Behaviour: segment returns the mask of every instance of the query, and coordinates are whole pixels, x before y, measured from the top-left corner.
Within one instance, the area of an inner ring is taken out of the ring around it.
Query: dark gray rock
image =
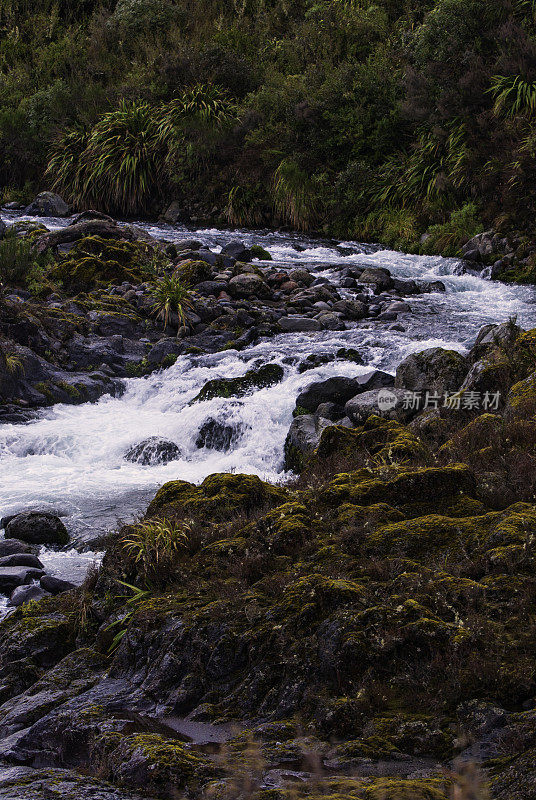
[[[391,274],[387,269],[379,267],[369,267],[363,271],[359,277],[360,283],[374,286],[376,291],[384,291],[393,287],[393,280]]]
[[[124,456],[125,460],[146,466],[150,465],[165,464],[180,458],[181,454],[180,448],[172,441],[156,436],[147,439],[132,447]]]
[[[296,401],[296,406],[314,413],[321,403],[330,402],[342,407],[346,404],[346,402],[360,393],[393,385],[394,381],[393,377],[387,373],[375,371],[356,378],[340,377],[333,377],[321,382],[314,383],[299,395]]]
[[[300,415],[292,421],[285,443],[285,469],[298,472],[302,469],[307,456],[311,455],[318,446],[323,431],[328,427],[333,424],[330,420],[312,415]]]
[[[261,297],[267,297],[270,293],[270,289],[260,276],[254,273],[243,273],[230,279],[228,288],[230,293],[233,297],[244,298],[249,298],[254,296]]]
[[[59,195],[52,192],[42,192],[34,199],[30,205],[26,207],[25,214],[34,216],[57,217],[66,217],[69,213],[69,207]]]
[[[37,585],[33,584],[28,586],[20,586],[15,589],[10,596],[8,605],[14,607],[22,606],[32,601],[38,601],[49,594],[44,589]]]
[[[41,587],[47,592],[53,595],[56,595],[76,588],[74,583],[49,575],[44,575],[40,580]]]
[[[0,557],[6,557],[15,554],[23,554],[35,553],[36,549],[27,543],[17,539],[8,538],[4,539],[0,539]],[[5,527],[10,519],[14,519],[14,515],[6,518],[7,521],[2,520],[1,527]]]
[[[156,365],[161,364],[164,360],[170,356],[178,356],[182,354],[186,348],[185,344],[175,338],[166,338],[158,341],[149,351],[147,355],[147,362],[152,365]]]
[[[375,415],[406,422],[410,420],[418,411],[405,408],[406,390],[391,388],[367,391],[358,395],[347,402],[345,406],[345,411],[350,420],[357,425],[363,424],[370,416]]]
[[[468,369],[468,364],[466,358],[457,352],[440,348],[432,348],[421,352],[412,354],[399,365],[396,372],[395,387],[415,392],[427,392],[442,395],[446,392],[456,392],[462,384]]]
[[[29,584],[34,580],[40,579],[44,574],[44,570],[28,567],[0,567],[0,592],[4,594],[10,594],[16,587]]]
[[[0,557],[0,567],[7,567],[18,566],[33,567],[39,569],[44,569],[44,566],[37,556],[30,553],[16,553],[14,554]]]
[[[251,251],[241,242],[237,241],[231,241],[224,246],[221,252],[222,256],[229,256],[237,261],[244,263],[249,263],[252,259]]]
[[[318,320],[305,317],[283,317],[278,320],[279,327],[285,332],[308,332],[321,330],[322,326]]]
[[[8,524],[6,528],[6,536],[28,542],[31,544],[49,544],[64,545],[68,543],[69,539],[69,535],[62,521],[56,516],[47,512],[36,512],[32,511],[19,514],[12,519]]]
[[[206,448],[224,452],[230,450],[233,445],[237,443],[241,436],[242,432],[242,428],[238,425],[226,424],[214,419],[209,419],[200,428],[196,441],[196,447],[201,448]]]

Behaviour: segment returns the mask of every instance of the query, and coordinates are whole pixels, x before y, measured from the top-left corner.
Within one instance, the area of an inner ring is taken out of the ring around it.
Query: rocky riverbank
[[[203,797],[313,797],[442,799],[457,787],[458,796],[513,799],[530,797],[534,767],[534,572],[532,539],[536,520],[534,493],[535,331],[523,332],[513,323],[483,330],[468,356],[436,348],[410,357],[399,366],[392,391],[378,372],[375,389],[338,380],[311,386],[298,400],[297,420],[322,421],[319,440],[299,450],[301,475],[293,485],[271,485],[248,475],[214,474],[197,486],[181,480],[165,484],[153,500],[143,521],[111,534],[103,565],[81,588],[28,605],[2,623],[0,751],[7,768],[0,780],[0,796],[43,797],[56,785],[81,797],[137,798],[140,792],[154,798]],[[367,393],[392,393],[396,404],[382,416],[370,411]],[[437,398],[438,408],[404,409],[406,397],[426,391]],[[494,403],[487,409],[473,402],[477,395]],[[444,404],[445,393],[461,400]]]
[[[238,241],[229,241],[220,252],[214,252],[196,240],[183,240],[168,244],[158,241],[134,225],[122,225],[95,212],[86,212],[52,233],[39,223],[15,222],[9,235],[31,245],[31,253],[47,260],[33,294],[26,288],[4,282],[0,313],[0,395],[3,421],[30,418],[32,409],[56,403],[91,403],[103,394],[122,392],[121,378],[144,374],[173,364],[179,354],[216,352],[225,349],[242,349],[263,337],[284,333],[344,330],[362,319],[396,323],[397,316],[412,311],[406,297],[445,289],[441,281],[419,281],[394,279],[386,268],[350,266],[339,271],[337,285],[327,278],[315,278],[305,269],[284,270],[270,265],[270,254],[258,246],[250,248]],[[192,304],[182,321],[174,311],[169,314],[165,331],[155,314],[152,291],[157,275],[177,275],[193,292]]]

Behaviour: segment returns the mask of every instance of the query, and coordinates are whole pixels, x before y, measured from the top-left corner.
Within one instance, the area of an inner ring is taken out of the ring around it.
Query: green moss
[[[212,280],[212,268],[207,262],[200,260],[191,260],[180,262],[173,273],[180,278],[182,283],[187,286],[193,286],[204,281]]]
[[[251,257],[266,261],[272,261],[272,257],[270,253],[262,247],[258,245],[252,245],[250,248]]]
[[[146,242],[128,242],[123,240],[107,239],[97,236],[89,236],[79,240],[51,272],[52,278],[60,281],[68,290],[79,291],[112,284],[119,284],[126,281],[137,285],[151,275],[151,265],[154,254],[153,249]]]
[[[447,800],[448,796],[446,782],[444,778],[430,779],[420,779],[408,780],[393,778],[381,778],[374,780],[373,784],[365,789],[364,800]]]

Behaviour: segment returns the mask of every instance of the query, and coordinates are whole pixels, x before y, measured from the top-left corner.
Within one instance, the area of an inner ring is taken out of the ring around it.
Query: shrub
[[[459,256],[461,246],[474,236],[483,231],[483,226],[479,219],[475,203],[469,202],[459,209],[452,212],[448,221],[442,224],[432,226],[429,230],[429,234],[421,248],[421,252],[428,254],[440,254],[444,256]]]
[[[151,293],[153,301],[153,307],[157,317],[162,319],[164,329],[167,328],[171,313],[176,312],[182,325],[184,325],[186,317],[187,310],[192,308],[192,298],[190,290],[181,281],[177,275],[168,276],[164,275],[156,284]]]
[[[122,547],[134,561],[137,567],[137,573],[146,585],[162,586],[166,584],[173,575],[179,559],[181,555],[188,551],[190,539],[190,525],[184,521],[180,526],[172,525],[164,519],[143,522],[131,528],[121,541]]]

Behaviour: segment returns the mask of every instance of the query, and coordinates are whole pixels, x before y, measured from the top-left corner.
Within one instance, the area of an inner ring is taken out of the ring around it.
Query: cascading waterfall
[[[121,520],[129,520],[141,513],[155,490],[167,480],[180,479],[198,482],[211,473],[222,471],[253,473],[272,481],[283,479],[283,448],[297,394],[310,383],[336,375],[355,376],[379,367],[391,372],[408,353],[436,346],[464,351],[472,344],[482,324],[502,322],[515,315],[520,326],[536,326],[536,295],[532,287],[508,286],[460,271],[458,260],[406,255],[349,242],[337,244],[316,242],[296,235],[212,230],[195,232],[196,238],[216,250],[232,237],[261,245],[270,251],[275,264],[284,267],[304,267],[337,283],[338,270],[353,264],[387,267],[399,279],[442,280],[448,291],[408,297],[412,312],[399,318],[403,330],[393,330],[390,324],[367,319],[346,331],[280,335],[238,352],[230,350],[212,355],[181,356],[173,367],[145,378],[125,380],[125,391],[121,398],[104,397],[97,403],[78,406],[59,405],[43,410],[36,419],[24,425],[0,424],[0,494],[2,515],[30,509],[46,509],[60,513],[77,540],[89,542]],[[241,398],[221,399],[189,404],[208,380],[220,377],[235,377],[265,363],[277,363],[284,367],[284,381]],[[182,457],[165,465],[145,466],[123,459],[130,447],[153,435],[174,441],[180,448]],[[94,554],[44,552],[41,557],[54,574],[80,580]],[[309,353],[332,353],[344,346],[358,349],[367,367],[339,360],[300,374],[297,366]],[[227,450],[222,451],[196,445],[201,427],[212,419],[234,431]],[[150,234],[170,241],[192,236],[192,231],[145,225]],[[63,220],[43,220],[50,228],[63,225]]]

